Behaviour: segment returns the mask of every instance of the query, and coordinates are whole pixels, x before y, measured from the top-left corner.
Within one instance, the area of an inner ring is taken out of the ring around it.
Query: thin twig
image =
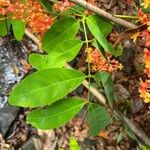
[[[25,33],[28,37],[34,41],[39,48],[41,48],[41,43],[38,38],[29,31],[30,30],[25,29]]]
[[[109,13],[99,8],[98,7],[91,4],[83,0],[70,0],[71,2],[75,2],[74,3],[79,5],[87,9],[88,10],[89,10],[95,13],[108,19],[113,22],[121,25],[127,28],[137,28],[138,26],[132,23],[116,17]]]
[[[118,116],[120,116],[121,120],[126,124],[127,124],[137,137],[139,137],[139,139],[140,139],[146,144],[149,146],[150,146],[150,140],[148,136],[141,130],[134,125],[126,116],[117,110],[113,110],[113,113],[117,115]],[[106,99],[103,94],[100,93],[95,87],[91,86],[90,85],[90,89],[89,89],[92,94],[98,99],[101,104],[105,105],[106,103]],[[37,37],[36,37],[26,29],[25,32],[25,34],[35,42],[40,48],[40,44],[41,44]],[[86,80],[85,79],[82,83],[88,90],[89,87],[89,82]],[[73,68],[68,64],[66,64],[65,67],[68,68]]]

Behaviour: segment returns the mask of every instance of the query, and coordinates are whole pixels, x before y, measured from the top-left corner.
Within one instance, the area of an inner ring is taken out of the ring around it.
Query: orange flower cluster
[[[146,47],[144,50],[144,55],[143,60],[145,64],[144,74],[145,72],[147,75],[149,79],[150,77],[150,52]]]
[[[145,103],[146,103],[150,102],[150,79],[146,80],[144,82],[142,81],[141,80],[139,90],[140,94],[140,97],[143,98]],[[143,60],[145,64],[145,66],[144,73],[148,76],[146,77],[150,78],[150,51],[146,48],[144,48],[144,53]]]
[[[103,71],[112,72],[122,69],[123,66],[119,62],[114,59],[110,59],[112,58],[112,55],[108,53],[107,56],[107,58],[108,60],[105,59],[100,52],[96,49],[94,49],[91,53],[91,57],[92,69],[95,71]]]
[[[7,13],[7,9],[4,8],[7,7],[10,3],[10,1],[8,0],[4,1],[6,0],[0,0],[0,14],[5,15]]]
[[[143,59],[144,64],[145,62],[145,66],[144,73],[148,76],[146,77],[150,78],[150,49],[149,51],[150,45],[150,14],[146,14],[141,10],[139,10],[138,15],[139,21],[143,24],[147,24],[147,30],[143,31],[142,35],[143,35],[145,41],[145,45]],[[139,91],[140,93],[140,97],[144,99],[145,104],[146,103],[150,102],[150,79],[148,79],[143,82],[142,80],[140,83]],[[146,8],[150,6],[150,1],[148,0],[144,0],[142,4],[142,6],[144,6]]]
[[[143,24],[147,24],[148,26],[147,30],[150,31],[150,14],[145,14],[141,9],[138,11],[138,15],[139,21]]]
[[[11,14],[13,19],[17,19],[25,21],[27,24],[32,30],[32,32],[33,32],[37,33],[41,35],[45,32],[50,28],[54,21],[54,18],[53,18],[47,14],[45,10],[42,7],[39,0],[28,0],[28,2],[24,4],[23,4],[18,0],[16,0],[15,3],[10,3],[10,1],[2,5],[0,5],[0,14],[6,15],[7,14]]]
[[[149,46],[150,48],[150,31],[149,33],[146,29],[143,33],[143,37],[145,38],[145,46],[144,50],[143,61],[145,64],[144,73],[148,76],[146,77],[150,78],[150,52],[148,48]],[[150,102],[150,90],[149,92],[150,86],[150,81],[149,79],[147,80],[143,81],[145,82],[141,81],[139,89],[140,94],[140,98],[141,97],[143,98],[145,103],[146,103]]]
[[[146,29],[143,33],[143,37],[145,38],[145,47],[150,47],[150,31],[149,33]]]
[[[58,12],[63,12],[73,6],[74,6],[74,3],[68,1],[68,0],[65,0],[61,1],[57,2],[59,3],[54,4],[53,9]]]
[[[0,0],[0,6],[6,6],[11,3],[10,2],[9,0],[8,0]]]
[[[143,98],[145,103],[146,103],[150,102],[150,80],[148,79],[149,80],[145,80],[145,82],[141,81],[139,89],[140,94],[141,95],[139,96]],[[143,62],[144,60],[145,66],[144,73],[146,73],[149,79],[150,77],[150,52],[146,47],[144,50]]]
[[[143,98],[145,103],[149,103],[150,101],[150,80],[146,80],[145,82],[141,81],[139,90],[140,94],[140,98],[141,96]]]

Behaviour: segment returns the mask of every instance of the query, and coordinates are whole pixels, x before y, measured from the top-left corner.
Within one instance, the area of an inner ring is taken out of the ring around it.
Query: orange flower
[[[51,26],[54,22],[54,18],[51,17],[46,15],[47,14],[39,13],[41,12],[37,13],[32,12],[29,16],[28,21],[29,28],[30,26],[33,32],[41,34],[41,35],[47,31]]]
[[[143,98],[145,103],[146,103],[150,102],[150,80],[146,80],[145,82],[141,81],[139,90],[140,94],[140,98],[141,96]]]
[[[9,4],[8,8],[6,8],[7,12],[7,13],[12,14],[14,20],[15,19],[21,19],[19,20],[25,19],[26,9],[26,8],[25,4],[19,3],[21,2],[17,2],[14,4]]]
[[[148,14],[144,13],[141,9],[138,11],[138,17],[141,23],[145,24],[146,23],[150,21],[150,14]]]
[[[144,62],[147,63],[148,62],[149,64],[150,60],[150,51],[146,48],[144,48]]]
[[[145,14],[141,9],[138,11],[138,15],[139,21],[143,24],[147,24],[148,27],[147,28],[148,31],[150,31],[150,14]]]
[[[147,23],[148,27],[147,28],[148,32],[150,32],[150,21]]]
[[[10,2],[9,0],[0,0],[0,6],[7,6],[11,3]]]
[[[16,0],[15,3],[9,3],[9,1],[6,3],[8,4],[7,7],[3,8],[4,7],[0,7],[0,14],[11,14],[13,19],[17,19],[25,21],[30,28],[31,28],[32,32],[37,33],[40,35],[41,35],[45,32],[50,28],[54,21],[54,20],[55,19],[48,15],[41,5],[40,1],[38,0],[28,0],[27,3],[23,4],[18,0]]]
[[[108,61],[105,59],[97,49],[94,49],[91,53],[91,59],[92,69],[95,71],[104,71],[111,72],[116,71],[122,69],[122,64],[121,64],[117,61],[115,59],[111,59],[112,55],[111,57],[111,54],[107,53],[107,57]]]
[[[99,136],[105,139],[109,139],[108,134],[106,131],[102,130],[101,132],[100,130]]]
[[[68,9],[73,6],[74,6],[74,3],[67,1],[69,0],[64,0],[62,1],[57,2],[59,3],[54,4],[53,8],[55,11],[62,12]]]
[[[144,32],[143,30],[143,35],[145,39],[145,47],[150,47],[150,32],[147,31],[149,30],[145,30]]]
[[[144,50],[143,62],[144,61],[145,65],[144,74],[145,72],[150,79],[150,52],[146,47]]]

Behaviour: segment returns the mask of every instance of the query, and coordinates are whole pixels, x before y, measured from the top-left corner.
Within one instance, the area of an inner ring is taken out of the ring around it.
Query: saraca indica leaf
[[[89,29],[93,35],[105,50],[111,52],[112,54],[113,50],[113,49],[110,43],[107,41],[106,36],[111,32],[112,28],[112,24],[110,22],[103,18],[97,15],[92,15],[88,17],[87,18],[87,24]]]
[[[28,76],[11,92],[9,99],[9,104],[24,107],[37,107],[47,105],[52,103],[62,98],[79,86],[81,84],[85,77],[85,75],[81,72],[74,70],[67,69],[63,68],[49,68],[51,69],[47,69],[39,71]]]
[[[66,98],[68,99],[63,99],[56,102],[49,106],[45,109],[40,108],[35,110],[34,110],[28,114],[27,118],[27,122],[40,129],[42,129],[44,130],[56,128],[63,125],[75,116],[81,109],[84,105],[85,103],[86,102],[80,99],[74,98]]]
[[[10,21],[8,18],[7,20],[5,19],[6,17],[2,15],[0,15],[0,36],[6,36],[10,26]]]
[[[93,136],[97,136],[101,130],[103,130],[110,122],[110,117],[108,113],[105,109],[105,108],[99,105],[100,104],[94,104],[94,103],[90,105],[88,114],[88,118],[87,118],[90,129],[90,134]]]
[[[113,108],[113,104],[115,100],[114,89],[114,85],[112,80],[111,77],[110,73],[106,72],[98,72],[97,74],[96,72],[95,78],[98,82],[102,82],[103,88],[104,86],[104,91],[108,99],[108,101],[111,107],[112,106]]]
[[[76,56],[80,49],[82,45],[82,42],[79,40],[74,40],[76,39],[72,40],[65,41],[59,45],[54,49],[47,55],[35,54],[31,54],[29,57],[29,61],[32,66],[38,70],[40,70],[48,68],[59,68],[63,67],[66,62],[70,61]]]
[[[18,41],[22,40],[24,33],[26,25],[27,24],[23,21],[19,20],[12,20],[12,22],[13,32],[15,37]]]
[[[79,29],[80,25],[78,21],[79,20],[77,20],[73,18],[65,18],[65,19],[57,21],[45,34],[42,40],[42,47],[45,51],[49,52],[53,50],[56,46],[65,41],[71,39],[73,39],[77,33]]]
[[[70,140],[70,150],[80,150],[80,146],[79,145],[74,137],[71,137]]]

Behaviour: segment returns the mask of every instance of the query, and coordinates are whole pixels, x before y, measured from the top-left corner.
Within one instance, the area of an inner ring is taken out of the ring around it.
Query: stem
[[[124,15],[114,15],[115,17],[125,19],[138,19],[138,17],[136,16]]]
[[[75,2],[74,3],[79,5],[87,9],[88,10],[89,10],[99,15],[104,17],[113,22],[121,25],[128,28],[137,28],[138,26],[132,23],[119,18],[117,18],[113,15],[99,8],[98,7],[91,4],[90,3],[83,0],[70,0],[71,2]]]
[[[3,17],[5,18],[0,18],[0,20],[5,20],[10,18],[8,17]]]
[[[86,46],[87,55],[88,67],[88,81],[90,84],[91,78],[91,69],[89,60],[90,56],[89,44],[88,43],[89,41],[87,35],[86,25],[85,20],[86,22],[86,15],[85,17],[84,15],[82,20],[84,33]],[[89,83],[88,92],[88,101],[90,101],[90,85]]]

